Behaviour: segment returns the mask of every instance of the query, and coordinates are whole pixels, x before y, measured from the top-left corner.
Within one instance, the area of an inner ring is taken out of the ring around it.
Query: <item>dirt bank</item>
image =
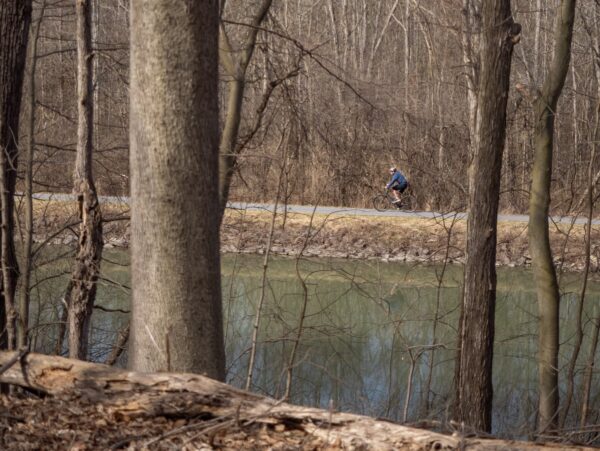
[[[466,221],[453,218],[440,218],[432,219],[420,218],[326,215],[311,215],[296,213],[276,216],[272,239],[271,252],[278,255],[323,257],[349,259],[374,259],[393,262],[419,262],[429,264],[464,262]],[[267,212],[227,210],[221,233],[222,251],[264,254],[269,238],[272,214]],[[76,217],[75,206],[69,202],[40,202],[36,203],[36,241],[57,244],[73,244],[76,240]],[[584,266],[584,226],[576,224],[551,224],[551,241],[557,266],[561,269],[569,271],[581,271]],[[503,266],[528,266],[531,260],[528,249],[527,224],[519,222],[500,222],[497,253],[497,264]],[[128,247],[130,238],[128,227],[128,206],[110,204],[103,206],[105,239],[107,247]],[[591,272],[600,271],[600,225],[592,228],[592,249]]]
[[[312,217],[301,214],[292,214],[285,218],[280,215],[276,219],[271,248],[273,253],[294,256],[298,255],[355,259],[375,259],[393,262],[418,262],[435,264],[447,261],[451,263],[463,263],[466,231],[466,221],[453,218],[426,219],[422,218],[355,217],[334,215],[329,216],[319,215]],[[229,211],[222,230],[222,249],[226,252],[264,253],[270,231],[271,214],[239,211]],[[551,240],[557,265],[564,270],[579,271],[584,268],[584,225],[551,224]],[[531,261],[528,249],[527,224],[519,222],[501,222],[499,226],[497,254],[497,264],[503,266],[529,266]],[[596,244],[600,235],[600,226],[592,229],[592,255],[591,270],[598,273],[600,258],[600,245]]]

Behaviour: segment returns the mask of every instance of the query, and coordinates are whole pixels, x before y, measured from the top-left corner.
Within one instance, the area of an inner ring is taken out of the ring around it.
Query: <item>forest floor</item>
[[[68,450],[73,451],[123,449],[130,450],[235,450],[252,449],[287,450],[341,450],[340,441],[326,444],[323,439],[296,428],[287,428],[283,425],[274,427],[259,422],[243,427],[232,425],[209,429],[220,424],[200,416],[187,415],[183,408],[179,415],[158,415],[154,417],[129,417],[125,415],[113,415],[102,402],[72,393],[56,396],[48,396],[43,398],[20,395],[0,396],[0,445],[3,450]]]
[[[121,449],[132,450],[329,450],[372,450],[376,451],[411,450],[584,450],[588,447],[570,445],[566,437],[553,437],[558,443],[538,443],[495,439],[486,435],[482,437],[463,427],[442,433],[362,416],[293,405],[234,388],[199,375],[179,373],[139,373],[92,363],[20,351],[16,352],[0,352],[0,382],[23,387],[27,392],[0,395],[0,450],[68,450],[72,451]]]
[[[466,220],[453,217],[425,218],[355,216],[291,213],[284,215],[280,213],[275,218],[270,252],[277,255],[350,259],[373,259],[392,262],[414,262],[427,264],[452,263],[463,263],[466,234]],[[227,209],[221,232],[221,248],[223,252],[235,252],[263,254],[268,244],[273,215],[269,212]],[[35,201],[35,241],[56,244],[72,244],[76,239],[76,203],[62,201]],[[581,271],[585,265],[585,226],[581,224],[559,223],[550,222],[550,238],[557,269],[567,271]],[[528,247],[527,222],[498,222],[497,266],[526,267],[531,263]],[[108,247],[129,247],[129,207],[124,204],[103,204],[105,242]],[[592,227],[590,272],[600,272],[600,226],[596,225]]]

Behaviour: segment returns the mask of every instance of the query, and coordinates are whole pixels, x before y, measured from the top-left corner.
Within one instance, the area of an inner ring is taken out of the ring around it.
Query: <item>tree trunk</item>
[[[597,305],[593,312],[591,341],[590,348],[582,380],[582,395],[580,421],[580,428],[582,429],[586,426],[591,409],[590,405],[595,367],[596,353],[598,346],[600,335],[600,309]]]
[[[37,47],[41,25],[47,1],[43,0],[38,17],[31,30],[31,34],[28,77],[29,77],[28,98],[28,104],[25,117],[27,130],[26,163],[24,182],[24,230],[25,234],[23,242],[22,259],[22,273],[19,297],[19,324],[17,338],[17,345],[19,349],[27,346],[28,340],[29,309],[30,301],[30,281],[32,265],[33,225],[33,165],[35,142],[35,119],[36,87],[35,78],[37,63]]]
[[[469,136],[468,163],[468,187],[470,188],[473,184],[474,171],[473,166],[473,157],[476,151],[475,146],[477,141],[476,130],[476,125],[478,109],[478,94],[481,65],[480,45],[482,20],[481,13],[481,0],[463,0],[464,29],[461,35],[463,60],[466,70]]]
[[[100,269],[103,245],[101,213],[93,178],[92,159],[93,135],[93,54],[91,36],[91,25],[92,11],[91,0],[76,0],[77,32],[77,58],[78,138],[73,191],[77,196],[80,223],[79,232],[78,249],[70,286],[71,290],[67,294],[69,334],[69,357],[83,359],[87,359],[91,319]]]
[[[473,183],[470,188],[467,244],[464,283],[463,308],[460,343],[459,378],[457,386],[457,419],[480,431],[491,432],[492,386],[492,368],[496,287],[496,273],[495,268],[497,221],[500,181],[506,124],[506,111],[513,44],[518,41],[520,26],[512,21],[510,0],[485,1],[482,8],[483,24],[481,42],[481,77],[478,92],[478,112],[476,126],[473,165]]]
[[[567,421],[570,407],[574,396],[577,361],[582,348],[584,337],[584,307],[586,299],[588,280],[590,275],[591,263],[591,245],[594,209],[594,166],[596,158],[596,150],[600,122],[600,102],[596,109],[595,125],[591,135],[591,144],[590,159],[588,167],[587,180],[587,196],[586,215],[587,217],[584,236],[584,247],[585,251],[581,290],[577,302],[577,306],[575,322],[575,341],[572,354],[569,361],[566,379],[567,385],[564,404],[560,420],[560,429],[563,429]]]
[[[14,197],[17,169],[19,117],[29,29],[31,18],[31,0],[7,0],[0,3],[0,181],[2,217],[1,244],[2,288],[0,303],[0,329],[6,329],[6,335],[0,332],[0,348],[14,349],[16,343],[16,335],[17,315],[15,303],[15,292],[18,276],[18,268],[14,245]]]
[[[228,103],[219,150],[220,154],[219,192],[220,196],[221,218],[228,200],[231,183],[238,155],[241,150],[237,148],[237,142],[240,126],[246,78],[246,72],[254,51],[259,28],[266,17],[273,0],[263,0],[257,13],[253,18],[247,39],[242,44],[242,48],[236,56],[224,27],[220,27],[220,60],[222,65],[231,78],[228,96]]]
[[[575,6],[575,0],[562,0],[557,15],[553,60],[538,98],[535,101],[534,161],[532,171],[532,179],[529,210],[529,243],[535,280],[539,311],[539,402],[538,432],[543,433],[556,426],[559,403],[558,375],[559,327],[559,295],[558,284],[549,241],[548,218],[550,201],[554,124],[556,106],[564,84],[569,65]]]
[[[218,93],[218,43],[219,5],[217,0],[190,1],[186,0],[132,0],[131,5],[131,51],[130,120],[132,217],[131,221],[132,289],[132,309],[129,366],[137,371],[161,371],[168,370],[204,373],[213,378],[224,380],[225,370],[221,302],[219,239],[220,210],[218,184],[218,146],[219,136]]]
[[[590,411],[590,400],[592,383],[595,366],[596,352],[598,345],[600,330],[600,319],[599,306],[595,304],[592,315],[592,331],[590,348],[584,371],[581,390],[582,391],[581,404],[580,427],[585,427]],[[592,54],[595,59],[595,76],[597,93],[600,97],[600,39],[597,34],[592,40]],[[595,157],[600,135],[600,102],[596,107],[595,127],[592,137],[592,153]],[[591,192],[598,180],[600,173],[594,176],[593,181],[588,180],[587,201],[593,200],[595,196]],[[594,16],[596,20],[600,18],[600,4],[596,3],[594,10]],[[590,165],[590,169],[595,171],[595,161],[591,158]]]

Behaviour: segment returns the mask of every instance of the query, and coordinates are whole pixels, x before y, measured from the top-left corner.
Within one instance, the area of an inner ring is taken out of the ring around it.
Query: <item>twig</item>
[[[130,310],[119,309],[115,309],[104,307],[100,305],[94,305],[93,308],[99,310],[109,313],[118,313],[129,314],[130,312]]]

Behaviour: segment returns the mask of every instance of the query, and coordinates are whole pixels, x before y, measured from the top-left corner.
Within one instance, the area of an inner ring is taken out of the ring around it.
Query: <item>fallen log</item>
[[[585,449],[563,444],[541,444],[465,436],[460,431],[447,435],[422,429],[412,428],[363,416],[292,405],[235,388],[200,375],[168,373],[139,373],[87,362],[32,353],[0,352],[0,382],[20,386],[47,397],[66,399],[71,412],[78,400],[96,406],[94,412],[99,411],[114,423],[130,424],[134,419],[152,421],[177,419],[170,429],[157,433],[124,438],[123,443],[114,443],[113,447],[127,446],[133,449],[154,445],[178,435],[201,439],[208,450],[216,432],[223,434],[229,428],[238,432],[255,425],[283,434],[293,430],[299,449],[303,449],[303,444],[310,443],[310,449],[364,449],[383,450],[404,449],[419,450],[431,449],[450,450],[459,449],[480,450],[503,449]],[[8,411],[7,416],[15,423],[19,417]],[[95,422],[101,429],[107,423],[103,418]],[[298,437],[300,433],[312,438],[309,443]],[[276,434],[270,436],[270,442],[279,440]],[[10,399],[3,399],[4,405],[10,406]],[[196,446],[190,449],[199,449],[198,442],[193,442]],[[96,437],[88,433],[85,437]],[[254,447],[261,443],[254,441]]]

